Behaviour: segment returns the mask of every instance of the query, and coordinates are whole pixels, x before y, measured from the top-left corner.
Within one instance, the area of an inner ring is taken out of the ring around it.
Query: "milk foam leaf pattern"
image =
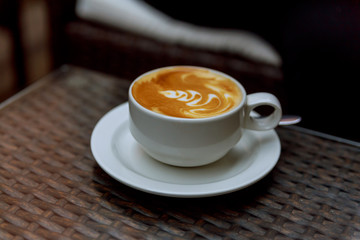
[[[167,90],[165,91],[160,91],[159,93],[164,95],[165,97],[178,100],[179,101],[186,102],[186,105],[189,106],[195,107],[199,106],[203,106],[209,103],[214,99],[216,99],[220,104],[221,100],[217,95],[213,94],[208,94],[208,97],[205,103],[199,103],[203,98],[201,94],[199,92],[192,90],[188,90],[184,91],[180,90]]]

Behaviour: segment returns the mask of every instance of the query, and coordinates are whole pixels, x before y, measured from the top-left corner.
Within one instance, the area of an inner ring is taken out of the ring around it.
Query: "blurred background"
[[[0,0],[0,101],[4,100],[25,86],[30,84],[50,72],[53,67],[52,60],[52,55],[50,49],[50,34],[49,29],[50,29],[47,3],[43,0],[20,0],[6,1]]]
[[[143,72],[156,67],[179,64],[198,65],[214,68],[232,75],[244,84],[249,93],[259,91],[267,91],[276,94],[281,100],[285,113],[302,115],[303,119],[301,126],[360,142],[360,130],[357,112],[360,103],[358,83],[360,79],[360,6],[359,0],[297,1],[217,1],[212,2],[139,0],[0,0],[0,102],[64,64],[71,64],[107,73],[120,77],[132,79]]]

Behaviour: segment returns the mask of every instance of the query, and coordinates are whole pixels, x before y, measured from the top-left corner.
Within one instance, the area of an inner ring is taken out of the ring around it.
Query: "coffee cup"
[[[172,66],[153,70],[143,74],[134,80],[129,89],[130,132],[146,153],[158,161],[168,164],[181,167],[192,167],[205,165],[217,161],[227,154],[238,142],[242,136],[244,129],[262,131],[271,130],[277,126],[282,115],[281,107],[277,98],[269,93],[256,93],[247,95],[243,86],[234,78],[224,73],[209,68],[190,66]],[[259,106],[271,106],[274,110],[270,115],[263,117],[257,117],[250,113]]]

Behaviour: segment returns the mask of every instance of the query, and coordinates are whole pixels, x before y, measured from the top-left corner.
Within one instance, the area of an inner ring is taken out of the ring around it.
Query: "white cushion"
[[[216,51],[222,51],[241,54],[251,59],[276,66],[280,66],[282,62],[280,56],[272,46],[260,37],[250,32],[238,30],[218,29],[199,26],[176,20],[168,16],[140,0],[78,0],[76,8],[76,13],[81,18],[98,22],[109,25],[138,34],[156,39],[160,41],[175,43],[188,46]]]

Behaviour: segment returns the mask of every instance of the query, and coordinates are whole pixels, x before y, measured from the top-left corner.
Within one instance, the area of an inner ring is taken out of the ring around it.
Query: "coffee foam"
[[[238,105],[243,98],[242,93],[238,86],[231,80],[222,75],[201,68],[187,67],[174,67],[172,68],[167,68],[152,72],[142,77],[135,82],[132,89],[132,95],[139,104],[148,109],[161,114],[174,117],[187,118],[203,118],[215,116],[229,111]]]

